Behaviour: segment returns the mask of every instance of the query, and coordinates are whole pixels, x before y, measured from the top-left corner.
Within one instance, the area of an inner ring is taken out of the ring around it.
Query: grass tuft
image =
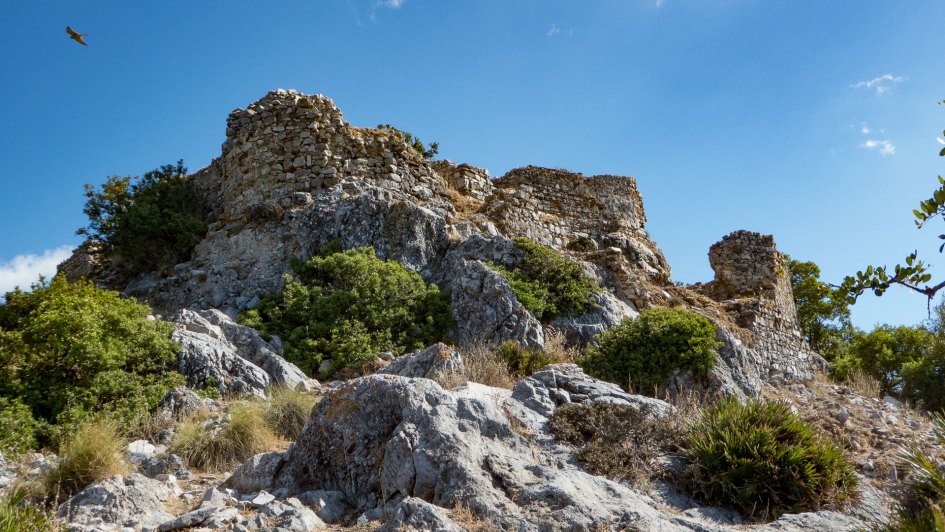
[[[293,441],[297,439],[314,406],[318,401],[318,397],[310,394],[283,386],[278,386],[270,389],[271,399],[264,415],[266,422],[274,434],[284,439]]]
[[[194,416],[181,423],[170,446],[170,451],[181,456],[193,468],[208,471],[223,471],[257,454],[271,449],[276,442],[276,437],[266,419],[266,404],[256,401],[239,401],[231,405],[225,418],[218,420],[208,420],[203,416]]]
[[[70,496],[95,482],[130,472],[132,468],[126,457],[126,441],[121,435],[115,422],[107,420],[93,420],[80,423],[73,434],[67,435],[60,445],[59,454],[59,462],[46,473],[43,481],[46,499]]]

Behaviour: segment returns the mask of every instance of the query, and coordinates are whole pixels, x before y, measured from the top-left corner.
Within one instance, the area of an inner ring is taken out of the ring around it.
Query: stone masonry
[[[751,332],[748,346],[764,357],[768,372],[768,380],[791,380],[810,378],[814,356],[800,330],[784,256],[777,250],[772,236],[746,231],[735,231],[712,246],[709,252],[710,263],[715,273],[714,281],[693,288],[723,305],[739,326]]]

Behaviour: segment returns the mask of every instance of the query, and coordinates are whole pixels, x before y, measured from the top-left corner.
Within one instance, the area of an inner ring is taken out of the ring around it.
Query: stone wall
[[[713,282],[692,286],[699,292],[722,304],[737,324],[752,332],[747,345],[763,356],[769,379],[796,380],[810,378],[814,356],[801,332],[797,319],[796,308],[784,257],[777,249],[772,236],[746,231],[736,231],[712,246],[709,253],[710,263],[715,273]]]
[[[669,280],[670,270],[661,250],[650,239],[644,228],[646,220],[642,200],[633,178],[608,175],[587,177],[569,171],[530,166],[516,169],[493,181],[495,192],[487,201],[483,212],[505,235],[522,236],[555,248],[585,251],[614,247],[620,248],[631,264],[648,275]]]
[[[468,164],[455,164],[448,160],[431,162],[432,167],[440,176],[444,178],[450,187],[459,193],[481,202],[486,200],[493,193],[494,189],[488,170],[474,167]]]
[[[414,150],[395,134],[386,130],[363,129],[350,126],[330,99],[320,95],[305,95],[294,91],[276,90],[244,109],[234,110],[227,119],[226,139],[220,159],[214,162],[210,170],[195,174],[198,187],[211,197],[211,204],[218,206],[218,215],[222,223],[279,217],[282,211],[310,203],[307,195],[325,190],[345,180],[363,180],[387,190],[401,193],[422,204],[435,198],[447,198],[445,184]]]

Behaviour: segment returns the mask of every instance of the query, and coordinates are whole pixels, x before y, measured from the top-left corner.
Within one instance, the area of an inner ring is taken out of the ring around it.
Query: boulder
[[[544,336],[541,324],[517,299],[508,281],[500,274],[479,260],[470,260],[460,259],[454,263],[452,291],[452,311],[457,324],[456,338],[460,346],[480,344],[493,345],[509,340],[513,340],[526,347],[542,347],[544,343]]]
[[[551,321],[550,326],[563,333],[569,342],[583,345],[593,340],[595,336],[620,323],[627,318],[635,318],[639,314],[633,307],[622,301],[607,290],[593,295],[592,300],[596,308],[584,314],[577,316],[560,316]]]
[[[388,365],[379,369],[376,373],[396,375],[406,377],[425,378],[435,380],[439,382],[444,382],[451,376],[464,377],[465,369],[461,355],[457,351],[442,343],[438,343],[423,350],[396,358]]]
[[[94,484],[81,491],[60,506],[58,512],[59,517],[70,523],[70,530],[98,530],[109,529],[108,525],[138,529],[153,529],[175,517],[165,511],[164,502],[173,496],[173,491],[164,483],[136,473],[126,476],[116,476]]]
[[[237,467],[221,486],[231,488],[241,493],[252,493],[272,489],[274,478],[284,465],[285,453],[277,452],[259,453]]]

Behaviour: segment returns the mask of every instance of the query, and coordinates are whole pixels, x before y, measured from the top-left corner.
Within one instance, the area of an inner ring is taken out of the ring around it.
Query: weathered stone
[[[380,374],[388,374],[406,377],[426,378],[442,382],[450,376],[455,375],[461,377],[465,375],[465,370],[462,358],[457,351],[442,343],[438,343],[423,350],[396,358],[391,363],[376,372]]]
[[[580,344],[585,344],[592,341],[594,337],[604,331],[621,323],[624,319],[637,317],[638,313],[632,307],[609,292],[605,291],[592,296],[592,301],[596,308],[582,315],[574,316],[560,316],[551,322],[550,326],[563,333],[569,342]]]
[[[125,477],[116,476],[94,484],[81,491],[59,507],[58,516],[70,522],[70,528],[74,527],[80,530],[92,530],[109,525],[143,529],[153,529],[174,517],[165,511],[163,502],[173,495],[171,490],[163,483],[136,473]]]
[[[284,453],[276,452],[259,453],[242,464],[230,475],[223,484],[224,487],[231,488],[241,493],[252,493],[272,489],[274,478],[282,468],[284,461]]]

